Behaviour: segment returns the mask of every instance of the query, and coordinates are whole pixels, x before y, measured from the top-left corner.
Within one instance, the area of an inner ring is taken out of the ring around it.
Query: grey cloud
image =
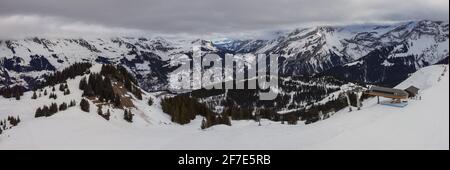
[[[89,25],[110,30],[111,32],[131,30],[139,30],[169,34],[209,34],[232,33],[273,28],[310,22],[333,23],[345,22],[411,20],[427,19],[448,21],[449,6],[449,0],[315,0],[146,0],[135,0],[131,1],[117,0],[19,0],[0,0],[0,18],[4,19],[13,16],[32,16],[39,20],[45,20],[42,24],[58,25],[57,28],[73,22],[83,23],[77,26]],[[4,31],[2,20],[0,20],[0,31]],[[37,26],[45,33],[46,26]],[[15,27],[13,21],[10,21],[11,27]],[[53,28],[59,31],[64,32],[64,30]],[[58,19],[47,19],[53,17]],[[18,28],[21,24],[16,24]]]

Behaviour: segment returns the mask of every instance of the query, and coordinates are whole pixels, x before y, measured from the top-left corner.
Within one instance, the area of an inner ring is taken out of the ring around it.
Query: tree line
[[[37,88],[42,88],[48,86],[53,86],[59,83],[63,83],[70,78],[74,78],[74,77],[88,73],[89,69],[92,65],[93,64],[87,63],[75,63],[61,71],[57,71],[51,74],[43,76],[44,80],[38,83]],[[20,98],[27,89],[24,86],[16,85],[12,87],[8,86],[0,89],[0,95],[6,98],[15,98],[16,100],[20,100]]]
[[[287,122],[289,124],[296,124],[300,120],[305,121],[305,124],[309,124],[329,117],[335,112],[343,109],[348,106],[346,97],[342,94],[336,98],[333,96],[329,97],[329,101],[322,104],[317,104],[316,102],[321,100],[327,96],[327,94],[337,91],[338,88],[319,86],[306,85],[306,86],[291,87],[295,88],[301,87],[301,91],[297,93],[294,93],[294,99],[291,99],[291,96],[286,94],[281,94],[273,101],[261,101],[259,100],[255,90],[228,90],[222,102],[205,102],[208,103],[219,103],[224,107],[222,116],[228,116],[233,120],[256,120],[259,118],[263,118],[275,121]],[[201,89],[182,95],[183,97],[173,98],[171,103],[164,107],[169,107],[173,110],[162,110],[167,113],[171,113],[173,121],[179,123],[178,119],[186,120],[186,117],[193,119],[193,116],[189,112],[181,110],[192,108],[185,104],[181,104],[193,99],[189,98],[190,95],[193,98],[200,96],[204,98],[224,94],[224,90],[218,90],[214,89],[210,90]],[[296,101],[296,94],[310,94],[299,99],[309,101],[304,103],[304,106],[286,107],[289,101]],[[351,106],[356,106],[357,101],[356,94],[352,93],[349,95]],[[285,108],[290,109],[298,108],[297,110],[290,112],[281,114],[277,113],[277,110]],[[210,105],[200,104],[205,106],[205,110],[216,107],[214,105]],[[370,96],[362,95],[361,100],[367,99]],[[276,107],[280,105],[284,107]]]
[[[16,85],[12,87],[7,86],[0,89],[0,95],[4,97],[5,98],[15,98],[16,100],[20,100],[22,95],[23,95],[26,90],[26,88],[22,86],[18,85]]]
[[[229,119],[228,115],[220,114],[216,113],[212,111],[204,104],[200,103],[195,99],[185,95],[174,96],[176,97],[165,98],[161,100],[161,106],[163,111],[171,116],[171,121],[181,124],[185,124],[190,123],[190,121],[194,119],[197,115],[205,117],[201,126],[202,128],[206,128],[218,124],[222,124],[231,125],[230,119]]]
[[[71,107],[76,106],[76,101],[74,100],[70,101],[68,105],[66,102],[64,102],[59,105],[55,104],[57,103],[51,103],[49,106],[45,105],[36,109],[35,114],[35,118],[42,117],[49,117],[57,113],[57,112],[66,110]]]
[[[87,81],[86,77],[82,78],[79,85],[79,89],[84,91],[82,95],[86,97],[92,97],[97,96],[101,102],[114,102],[117,98],[114,93],[111,79],[108,77],[103,78],[103,76],[99,74],[95,73],[91,73],[88,80]]]
[[[57,84],[66,82],[69,78],[72,79],[76,77],[77,76],[83,75],[89,73],[89,69],[92,67],[92,63],[75,63],[61,71],[57,71],[51,74],[43,76],[45,81],[41,82],[39,86],[41,88],[48,86],[53,86]]]
[[[15,117],[11,116],[8,116],[6,119],[2,120],[0,120],[0,134],[2,134],[4,130],[6,130],[18,125],[21,121],[19,116]],[[8,122],[10,126],[8,128]]]

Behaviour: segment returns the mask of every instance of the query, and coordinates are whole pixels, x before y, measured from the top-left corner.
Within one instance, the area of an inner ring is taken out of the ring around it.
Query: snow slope
[[[218,125],[204,130],[199,129],[201,118],[199,117],[187,125],[182,126],[174,124],[165,125],[151,124],[131,125],[119,119],[114,121],[106,121],[94,112],[88,113],[81,112],[78,108],[72,108],[48,118],[26,118],[27,114],[34,114],[29,112],[21,114],[24,120],[16,127],[5,131],[0,137],[0,149],[442,149],[449,150],[449,78],[447,65],[437,65],[421,69],[397,87],[418,86],[421,90],[422,100],[410,100],[408,107],[398,108],[381,105],[377,105],[375,99],[365,101],[362,110],[349,112],[345,108],[330,118],[310,125],[305,125],[301,122],[297,125],[283,125],[278,122],[263,120],[260,127],[255,121],[233,121],[231,126]],[[12,101],[0,99],[0,113],[14,112],[31,105],[27,103],[14,103],[15,108],[10,106]],[[164,118],[163,113],[159,113],[159,106],[152,106],[145,114],[151,117],[160,116]],[[1,118],[5,115],[0,114]]]
[[[445,149],[449,150],[449,77],[447,72],[441,77],[442,72],[448,69],[448,66],[431,66],[420,70],[398,86],[396,88],[406,88],[412,85],[416,86],[422,89],[421,94],[422,100],[415,100],[409,101],[409,105],[404,108],[399,108],[377,105],[375,99],[365,103],[366,107],[362,110],[354,113],[350,116],[346,116],[347,113],[341,112],[339,116],[332,117],[331,119],[342,119],[341,122],[347,123],[345,131],[328,141],[316,147],[331,149]]]

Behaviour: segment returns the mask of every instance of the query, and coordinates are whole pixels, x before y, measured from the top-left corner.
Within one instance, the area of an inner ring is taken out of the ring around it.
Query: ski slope
[[[0,137],[0,149],[231,149],[376,149],[436,149],[449,150],[449,78],[447,65],[437,65],[424,68],[415,73],[408,79],[399,85],[398,88],[405,88],[411,85],[421,88],[421,100],[410,100],[408,106],[401,108],[386,106],[377,104],[375,99],[364,100],[362,110],[350,112],[346,109],[341,110],[329,118],[306,126],[301,122],[297,125],[283,125],[278,122],[263,120],[261,127],[255,121],[232,121],[232,126],[218,125],[204,130],[200,130],[201,118],[199,117],[188,124],[183,126],[166,122],[171,119],[161,112],[159,105],[145,106],[145,102],[136,104],[139,109],[132,112],[136,114],[136,123],[131,124],[124,121],[121,116],[122,112],[112,114],[112,121],[107,121],[96,114],[96,109],[91,108],[91,113],[81,112],[78,107],[71,108],[47,118],[33,118],[35,108],[42,104],[29,100],[32,94],[26,93],[22,100],[18,102],[14,100],[0,99],[0,119],[4,118],[6,113],[14,113],[21,116],[22,122],[16,127],[6,130]],[[75,95],[77,86],[69,84],[73,93]],[[153,94],[146,94],[145,99]],[[143,112],[138,114],[138,110]]]
[[[422,89],[421,94],[421,100],[410,100],[409,105],[403,108],[398,108],[389,106],[377,105],[375,98],[365,103],[366,107],[360,111],[352,113],[347,113],[341,112],[338,117],[332,117],[332,119],[346,119],[339,121],[348,123],[344,132],[326,142],[319,145],[320,148],[335,149],[445,149],[449,150],[449,91],[448,70],[442,78],[441,76],[448,67],[446,66],[430,66],[422,69],[413,74],[410,78],[397,86],[396,88],[404,89],[412,85]],[[353,114],[350,116],[342,116],[345,114]]]

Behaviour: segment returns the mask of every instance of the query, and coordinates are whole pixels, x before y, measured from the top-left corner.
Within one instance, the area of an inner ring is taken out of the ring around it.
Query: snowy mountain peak
[[[339,26],[321,26],[305,28],[300,28],[278,34],[275,38],[269,40],[259,39],[240,39],[222,38],[214,40],[197,39],[193,40],[175,40],[162,37],[147,38],[143,37],[78,38],[44,38],[38,37],[16,40],[0,40],[0,57],[4,80],[1,86],[19,83],[30,84],[33,79],[54,70],[60,70],[76,62],[85,62],[123,64],[139,77],[143,79],[140,83],[147,90],[161,90],[167,87],[167,79],[172,69],[170,63],[192,52],[193,46],[199,46],[205,51],[221,54],[228,53],[238,54],[253,53],[278,54],[283,58],[280,67],[281,73],[287,75],[314,75],[350,63],[367,58],[380,49],[391,49],[389,53],[384,54],[378,63],[381,67],[384,60],[407,58],[397,62],[388,61],[397,65],[404,65],[413,66],[414,70],[443,61],[448,57],[448,42],[449,34],[448,23],[444,22],[423,20],[419,21],[376,24],[358,24]]]

